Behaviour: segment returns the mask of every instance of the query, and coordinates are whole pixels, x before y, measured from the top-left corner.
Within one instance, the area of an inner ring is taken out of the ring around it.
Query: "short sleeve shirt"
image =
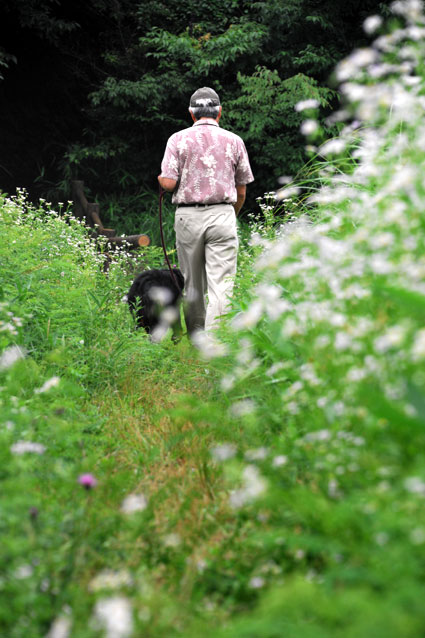
[[[176,133],[169,138],[161,166],[161,176],[178,182],[172,198],[174,204],[207,204],[227,202],[234,203],[237,199],[236,185],[246,185],[254,180],[244,142],[238,135],[221,128],[215,120],[209,118],[196,121],[193,126]]]

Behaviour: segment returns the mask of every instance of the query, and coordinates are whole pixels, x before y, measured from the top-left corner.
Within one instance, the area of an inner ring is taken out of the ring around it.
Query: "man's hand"
[[[158,181],[160,185],[164,190],[168,192],[172,192],[176,189],[177,181],[169,178],[163,177],[162,178],[160,174],[158,177]]]
[[[236,203],[233,204],[235,210],[236,216],[237,216],[245,201],[246,195],[246,185],[236,185],[237,195],[237,199]]]

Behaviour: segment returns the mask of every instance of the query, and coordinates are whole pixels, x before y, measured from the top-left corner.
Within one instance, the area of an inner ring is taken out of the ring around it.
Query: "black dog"
[[[180,318],[180,305],[182,293],[184,286],[184,277],[179,269],[174,268],[173,273],[177,282],[178,288],[173,277],[168,269],[155,269],[143,271],[134,279],[127,296],[127,300],[131,312],[135,318],[137,327],[143,327],[149,335],[153,335],[153,340],[160,340],[170,326],[173,331],[172,341],[177,341],[181,338],[182,330]]]

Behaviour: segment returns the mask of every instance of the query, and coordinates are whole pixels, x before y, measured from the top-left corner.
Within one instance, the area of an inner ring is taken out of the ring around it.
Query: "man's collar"
[[[204,118],[206,119],[201,119],[196,121],[193,125],[193,126],[204,125],[208,125],[219,126],[219,124],[215,119],[211,118]]]

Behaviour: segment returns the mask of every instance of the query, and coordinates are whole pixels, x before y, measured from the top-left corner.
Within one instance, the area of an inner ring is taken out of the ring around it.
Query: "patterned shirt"
[[[173,193],[172,202],[176,204],[183,204],[198,203],[203,204],[227,202],[234,203],[237,199],[236,185],[246,185],[254,180],[244,142],[239,136],[219,127],[218,123],[212,118],[197,120],[192,127],[180,131],[174,134],[169,138],[161,166],[161,176],[178,181],[176,189]]]

